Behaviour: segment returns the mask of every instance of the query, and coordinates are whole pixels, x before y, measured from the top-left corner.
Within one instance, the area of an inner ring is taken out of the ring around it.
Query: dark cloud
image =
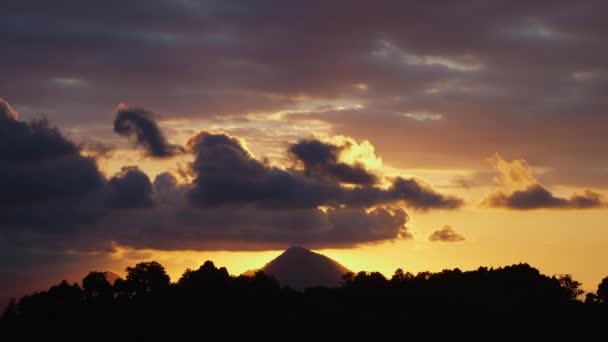
[[[113,236],[119,244],[141,249],[150,248],[168,250],[255,250],[280,249],[296,244],[305,244],[314,248],[337,248],[350,247],[360,244],[386,241],[402,237],[408,239],[410,235],[405,225],[410,220],[404,210],[397,208],[379,207],[368,212],[363,208],[329,208],[325,211],[315,208],[276,208],[259,207],[251,204],[229,205],[200,208],[192,206],[186,195],[191,188],[187,185],[179,185],[163,175],[163,180],[155,180],[155,193],[161,198],[154,210],[146,212],[141,211],[113,212],[97,225],[113,227],[116,232]]]
[[[284,170],[272,166],[248,152],[237,138],[226,135],[201,132],[190,140],[188,146],[195,158],[190,167],[195,177],[192,183],[181,184],[168,172],[157,176],[153,183],[152,199],[156,205],[150,210],[112,210],[94,225],[96,231],[120,244],[136,248],[214,250],[228,249],[255,250],[286,247],[295,244],[305,244],[314,248],[349,247],[360,244],[412,237],[406,227],[409,219],[401,204],[417,209],[454,209],[461,205],[461,200],[440,194],[416,180],[397,178],[387,190],[372,186],[343,187],[332,179],[312,177],[297,169]],[[126,180],[127,171],[139,173],[128,169],[109,181],[109,187],[115,179]],[[150,193],[150,191],[125,191],[129,193]],[[140,176],[144,185],[149,183]],[[127,203],[137,202],[134,198]]]
[[[259,207],[252,204],[228,205],[209,207],[202,209],[191,206],[187,194],[192,188],[187,185],[178,185],[174,178],[168,174],[161,174],[154,181],[156,195],[163,199],[158,209],[150,215],[136,212],[111,220],[136,229],[121,236],[118,242],[140,248],[181,249],[200,249],[219,250],[226,249],[249,250],[260,250],[272,248],[283,248],[296,244],[305,244],[314,248],[349,247],[363,243],[378,242],[400,238],[409,238],[410,234],[405,225],[410,221],[404,209],[384,207],[378,207],[368,212],[363,208],[329,208],[325,210],[314,208],[277,208]],[[151,235],[146,239],[140,239],[137,234],[144,231]]]
[[[462,203],[460,199],[440,194],[413,179],[396,178],[389,189],[385,190],[367,185],[351,188],[342,187],[332,179],[308,177],[305,167],[304,175],[296,170],[283,170],[269,165],[252,157],[242,146],[238,140],[223,134],[214,134],[202,132],[190,140],[188,145],[196,157],[191,167],[196,177],[190,195],[194,204],[201,206],[214,206],[234,204],[254,204],[260,207],[275,208],[315,208],[321,206],[344,206],[367,207],[385,203],[403,202],[409,207],[423,210],[435,208],[450,209],[458,208]],[[307,148],[305,160],[321,160],[327,157],[328,148],[321,148],[317,150]],[[321,157],[314,157],[314,153],[321,153]]]
[[[513,193],[507,194],[500,192],[492,195],[485,199],[484,204],[494,207],[502,207],[519,210],[545,209],[584,209],[597,208],[606,206],[606,202],[601,195],[589,190],[585,191],[584,195],[572,195],[569,199],[554,196],[552,193],[539,184],[534,184],[523,190],[514,191]]]
[[[432,242],[457,242],[464,241],[465,237],[456,232],[451,226],[446,225],[439,229],[434,231],[429,235],[428,240]]]
[[[144,148],[149,156],[157,158],[169,158],[185,151],[181,146],[169,144],[156,122],[155,115],[145,109],[134,107],[128,107],[124,105],[119,105],[114,122],[114,131],[120,135],[130,137],[135,139],[135,144]]]
[[[6,101],[1,98],[0,99],[0,120],[18,120],[19,118],[18,114]]]
[[[301,140],[289,147],[288,152],[293,159],[302,164],[306,176],[313,177],[351,184],[364,185],[374,185],[378,180],[376,176],[368,172],[361,163],[350,165],[339,161],[339,153],[349,146],[338,146],[326,143],[316,140],[308,139],[310,140]]]
[[[7,119],[2,121],[0,129],[2,130],[2,138],[5,144],[0,147],[0,158],[5,161],[20,162],[52,160],[78,155],[78,147],[70,141],[64,138],[61,134],[58,129],[49,125],[47,119],[39,119],[29,122],[23,122],[11,119]]]
[[[456,197],[443,195],[433,190],[429,187],[414,179],[406,179],[398,177],[394,181],[392,185],[388,190],[389,198],[396,200],[402,200],[407,204],[414,208],[424,210],[436,208],[451,209],[459,208],[463,204],[462,200]]]
[[[146,208],[154,206],[153,193],[153,188],[151,183],[149,177],[135,166],[128,166],[122,168],[119,173],[110,178],[106,186],[106,202],[109,207],[114,208]]]
[[[49,125],[45,119],[28,122],[17,121],[18,115],[5,104],[3,113],[10,112],[0,119],[0,190],[0,214],[2,218],[0,226],[9,228],[22,227],[69,227],[75,224],[93,221],[100,213],[95,203],[103,188],[105,179],[99,171],[95,160],[81,155],[77,146],[72,142],[64,137],[58,129]]]
[[[202,132],[190,140],[188,144],[195,156],[195,160],[192,165],[192,169],[196,177],[193,182],[194,187],[190,194],[192,201],[200,206],[214,206],[226,204],[241,204],[254,203],[267,207],[316,207],[320,197],[329,196],[322,185],[294,178],[286,171],[269,166],[253,158],[241,145],[236,139],[223,134],[213,134]]]
[[[160,173],[152,183],[148,176],[135,166],[123,167],[120,172],[108,179],[101,174],[94,158],[82,156],[81,149],[45,120],[21,122],[12,114],[0,120],[0,184],[3,190],[0,194],[0,241],[10,241],[16,246],[55,253],[67,250],[80,253],[108,253],[116,243],[137,248],[211,250],[281,248],[294,244],[305,244],[316,248],[343,247],[410,237],[406,225],[409,218],[402,206],[423,210],[432,209],[453,209],[462,205],[460,199],[440,194],[418,180],[397,178],[385,189],[364,182],[355,186],[343,186],[344,176],[333,168],[341,163],[337,158],[338,147],[320,144],[320,149],[312,149],[299,142],[290,150],[308,163],[303,170],[294,168],[283,169],[269,165],[267,161],[253,156],[239,139],[225,134],[199,133],[190,140],[188,146],[195,158],[187,171],[195,177],[192,182],[180,184],[171,173]],[[318,173],[306,172],[312,168]]]

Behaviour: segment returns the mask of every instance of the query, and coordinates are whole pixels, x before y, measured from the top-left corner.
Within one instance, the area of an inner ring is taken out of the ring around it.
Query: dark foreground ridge
[[[548,277],[526,263],[495,269],[482,267],[473,271],[447,270],[437,273],[423,272],[416,275],[398,269],[390,280],[376,272],[346,273],[337,288],[317,287],[299,291],[280,286],[276,278],[259,271],[251,276],[230,276],[226,268],[218,268],[208,260],[197,270],[186,270],[177,282],[172,284],[162,265],[156,262],[141,263],[127,269],[127,277],[110,284],[103,272],[91,272],[82,280],[82,287],[64,281],[46,291],[26,296],[8,305],[0,322],[0,336],[26,337],[34,335],[76,337],[114,338],[118,336],[153,337],[170,333],[174,340],[178,336],[194,336],[198,339],[224,340],[261,338],[289,340],[293,338],[315,340],[357,338],[402,337],[412,335],[461,334],[478,335],[485,331],[499,332],[503,335],[535,332],[546,336],[563,334],[565,330],[576,332],[578,336],[603,334],[608,313],[608,277],[602,281],[596,294],[587,294],[585,302],[577,299],[581,295],[580,284],[569,276]]]

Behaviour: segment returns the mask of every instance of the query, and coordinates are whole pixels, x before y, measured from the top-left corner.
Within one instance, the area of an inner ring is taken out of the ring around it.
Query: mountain
[[[113,285],[116,280],[123,277],[121,277],[115,273],[110,271],[106,271],[105,273],[105,277],[108,282]]]
[[[303,289],[316,286],[335,287],[339,285],[343,274],[350,272],[347,268],[334,260],[327,257],[321,254],[316,253],[302,247],[290,247],[280,255],[265,265],[261,270],[277,278],[281,285],[290,287],[294,289]],[[252,274],[256,270],[247,272],[244,274]]]

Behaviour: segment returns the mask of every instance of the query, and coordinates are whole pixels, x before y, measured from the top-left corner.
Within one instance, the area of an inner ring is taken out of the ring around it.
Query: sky
[[[83,2],[72,0],[43,1],[7,0],[0,11],[0,275],[0,301],[45,288],[65,278],[76,282],[90,270],[111,271],[123,275],[125,267],[153,259],[163,263],[174,282],[186,268],[196,268],[208,259],[236,274],[260,267],[291,245],[301,245],[332,257],[353,271],[378,270],[389,276],[398,268],[413,272],[450,268],[471,269],[527,262],[547,274],[571,274],[591,292],[608,273],[608,138],[608,51],[605,1],[294,1],[220,1],[168,0]]]

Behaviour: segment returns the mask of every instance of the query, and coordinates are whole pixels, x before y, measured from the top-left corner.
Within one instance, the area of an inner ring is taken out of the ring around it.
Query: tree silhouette
[[[130,284],[125,280],[121,278],[119,278],[114,282],[113,289],[113,293],[115,298],[118,299],[132,299],[135,294],[134,290]]]
[[[594,304],[598,302],[598,297],[596,294],[592,293],[588,293],[585,295],[585,299],[584,303],[587,304]]]
[[[254,276],[247,276],[241,275],[235,279],[235,284],[237,288],[249,290],[254,291],[270,291],[280,289],[280,285],[276,278],[270,275],[265,274],[263,271],[259,270],[254,273]]]
[[[597,296],[589,293],[584,303],[576,298],[581,295],[580,284],[569,275],[548,277],[526,263],[498,268],[481,267],[472,271],[456,269],[414,274],[398,269],[389,281],[380,272],[362,272],[344,274],[342,286],[334,288],[312,288],[301,292],[281,287],[276,278],[261,271],[251,276],[230,276],[225,268],[218,268],[209,260],[195,270],[187,269],[177,283],[172,284],[162,265],[156,262],[147,262],[128,267],[126,279],[118,279],[111,287],[102,272],[90,272],[83,280],[83,290],[76,284],[71,285],[64,281],[44,291],[25,296],[7,306],[0,324],[0,331],[17,332],[26,340],[35,331],[53,332],[88,337],[106,330],[110,337],[125,332],[141,339],[157,337],[159,331],[190,332],[189,327],[197,326],[197,337],[213,340],[232,340],[268,337],[268,329],[259,329],[272,322],[272,333],[284,337],[295,332],[304,339],[315,339],[320,331],[329,336],[352,339],[388,337],[381,334],[395,332],[397,327],[407,327],[404,332],[409,334],[443,330],[452,334],[466,327],[482,327],[499,331],[541,331],[546,335],[548,331],[562,332],[565,327],[582,328],[585,334],[603,333],[608,313],[607,307],[598,303],[608,303],[608,276],[598,287]]]
[[[566,292],[566,296],[571,299],[575,299],[585,292],[580,288],[582,284],[574,279],[568,274],[565,275],[562,275],[558,278],[559,282],[562,287]]]
[[[30,317],[34,319],[46,319],[50,317],[74,313],[82,303],[83,294],[80,288],[77,284],[69,285],[64,279],[60,284],[52,286],[48,291],[25,296],[21,298],[18,304],[18,311],[24,316]]]
[[[177,285],[185,289],[200,291],[213,289],[216,290],[228,287],[230,280],[230,275],[225,267],[216,268],[213,262],[208,260],[201,266],[198,270],[194,271],[187,269],[179,280]]]
[[[85,296],[88,300],[94,300],[98,299],[102,300],[106,300],[112,297],[113,287],[108,281],[106,277],[106,273],[104,272],[91,271],[82,281],[83,289]]]
[[[18,315],[18,308],[15,299],[11,299],[5,309],[1,318],[2,318],[2,323],[5,324],[9,324],[16,320],[16,319]]]
[[[414,278],[413,274],[409,272],[405,272],[400,268],[398,268],[394,273],[391,279],[391,283],[395,285],[402,285]]]
[[[598,286],[597,293],[598,302],[599,300],[601,303],[608,304],[608,277],[604,277]]]
[[[356,274],[348,273],[343,277],[344,286],[352,288],[373,289],[377,289],[385,287],[388,283],[387,279],[379,272],[374,272],[366,273],[368,272],[361,271]]]
[[[137,264],[133,267],[127,267],[126,288],[128,293],[132,296],[150,295],[161,292],[169,287],[170,278],[166,273],[164,267],[156,261],[152,261],[150,262],[142,262]]]

